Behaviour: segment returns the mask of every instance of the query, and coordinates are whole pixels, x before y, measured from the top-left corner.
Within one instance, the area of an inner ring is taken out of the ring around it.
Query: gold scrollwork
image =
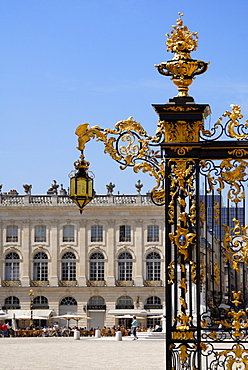
[[[209,170],[206,176],[207,180],[209,189],[206,191],[209,193],[214,190],[215,185],[217,184],[219,185],[218,192],[220,192],[224,189],[226,184],[230,186],[229,187],[227,194],[228,199],[237,204],[243,200],[245,195],[242,189],[241,183],[245,181],[247,176],[248,161],[241,159],[236,159],[229,158],[222,160],[219,167],[220,173],[217,177],[213,176]],[[202,160],[200,164],[202,168],[207,168],[207,162]]]
[[[244,149],[235,149],[232,151],[228,151],[228,154],[231,155],[232,155],[236,157],[244,157],[242,156],[248,155],[248,151]]]
[[[173,107],[175,106],[173,106],[169,107],[163,108],[164,111],[174,111],[179,112],[194,111],[199,109],[196,107],[191,107],[177,106]]]
[[[224,117],[228,117],[230,120],[229,124],[228,122],[227,131],[228,133],[231,138],[241,139],[246,139],[248,138],[248,134],[239,134],[236,132],[235,131],[235,127],[237,127],[240,125],[238,120],[243,118],[243,116],[241,113],[241,109],[239,105],[237,105],[231,104],[232,111],[226,111],[223,115]],[[245,125],[244,123],[244,127],[248,127],[248,122],[247,120]]]
[[[200,201],[199,216],[202,224],[203,222],[204,224],[205,218],[205,211],[206,211],[205,207],[205,203],[203,199],[201,199]]]
[[[219,224],[220,214],[220,209],[219,202],[216,200],[214,200],[214,218],[216,222],[216,224]]]
[[[215,356],[218,358],[222,356],[223,356],[227,359],[225,361],[227,370],[240,369],[248,369],[248,350],[245,349],[238,343],[234,345],[232,349],[230,349],[216,353]]]
[[[197,284],[196,283],[196,264],[192,261],[190,261],[191,269],[191,276],[193,283]]]
[[[189,146],[185,147],[187,146],[181,147],[182,146],[179,146],[175,147],[171,147],[169,148],[178,154],[178,155],[182,155],[182,156],[184,155],[191,150],[192,150],[192,147]]]
[[[78,135],[78,149],[82,151],[85,149],[85,144],[92,139],[103,142],[104,146],[104,153],[108,153],[112,159],[124,163],[119,167],[123,170],[128,166],[133,166],[133,170],[137,172],[140,170],[147,172],[154,177],[157,184],[151,191],[154,199],[156,199],[160,204],[164,204],[165,194],[163,187],[164,173],[164,164],[158,162],[158,158],[160,158],[160,151],[155,151],[149,148],[149,142],[158,142],[162,128],[158,123],[158,128],[155,137],[148,136],[146,132],[143,128],[140,123],[135,121],[132,116],[125,120],[123,120],[116,123],[114,129],[106,129],[104,130],[97,126],[94,126],[90,128],[88,122],[77,127],[76,131],[76,135]],[[108,137],[108,135],[119,135],[119,141],[113,136]],[[144,161],[141,163],[137,163],[137,160]],[[119,150],[116,148],[118,143]]]
[[[239,272],[240,270],[240,261],[248,265],[248,225],[243,227],[240,225],[240,221],[234,218],[233,220],[235,224],[234,228],[230,228],[230,226],[223,224],[225,231],[225,235],[223,241],[225,259],[224,262],[228,262],[232,263],[232,268]]]
[[[187,308],[187,304],[184,298],[183,297],[179,297],[180,303],[182,307],[186,310]]]
[[[219,285],[220,277],[220,268],[217,262],[214,262],[214,280],[216,285]]]
[[[175,272],[174,263],[175,262],[171,261],[168,266],[168,273],[169,277],[168,284],[172,284],[175,278]]]
[[[186,280],[187,282],[186,278],[182,278],[180,281],[180,285],[179,283],[178,288],[183,289],[185,294],[187,293],[187,285]]]

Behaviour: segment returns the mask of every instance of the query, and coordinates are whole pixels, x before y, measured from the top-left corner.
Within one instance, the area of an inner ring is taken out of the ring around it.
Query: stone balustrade
[[[0,194],[0,207],[23,206],[54,206],[52,205],[61,206],[76,206],[73,202],[68,195],[18,195],[4,194]],[[133,204],[142,205],[149,205],[153,204],[149,194],[140,196],[142,195],[136,194],[138,195],[96,195],[95,198],[87,205],[92,207],[98,205],[110,205],[114,204],[127,205]]]

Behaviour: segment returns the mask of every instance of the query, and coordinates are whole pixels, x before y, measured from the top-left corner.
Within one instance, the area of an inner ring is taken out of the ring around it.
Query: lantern
[[[75,169],[69,174],[70,180],[70,192],[69,197],[76,203],[80,210],[80,213],[82,213],[84,207],[94,198],[93,180],[93,176],[88,174],[89,162],[85,161],[83,154],[81,154],[80,159],[74,163]]]

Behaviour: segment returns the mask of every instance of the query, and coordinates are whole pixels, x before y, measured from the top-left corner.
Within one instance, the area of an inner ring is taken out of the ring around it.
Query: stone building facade
[[[13,193],[0,195],[0,245],[1,251],[0,278],[0,307],[8,312],[12,310],[28,310],[30,306],[29,290],[34,290],[33,308],[43,312],[49,312],[49,317],[72,312],[92,318],[79,321],[79,326],[111,326],[120,322],[117,316],[136,313],[142,315],[141,324],[145,326],[154,324],[153,316],[163,314],[165,296],[164,287],[164,208],[153,205],[149,195],[113,195],[110,191],[109,195],[98,195],[85,209],[82,215],[67,195],[50,194],[38,196],[29,194],[21,195]],[[41,323],[49,324],[48,320]]]

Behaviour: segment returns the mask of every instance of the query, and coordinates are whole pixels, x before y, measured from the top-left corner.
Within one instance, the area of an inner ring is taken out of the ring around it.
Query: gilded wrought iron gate
[[[93,138],[103,142],[105,147],[104,151],[121,164],[121,170],[131,165],[136,173],[141,170],[155,177],[156,185],[150,194],[155,204],[165,207],[165,231],[166,235],[165,256],[166,330],[166,369],[181,370],[197,369],[212,370],[241,370],[248,369],[248,284],[247,278],[248,258],[248,226],[245,226],[246,202],[245,194],[248,176],[248,120],[245,124],[239,123],[242,118],[239,106],[231,106],[231,111],[226,111],[210,130],[206,130],[204,122],[207,116],[211,113],[209,105],[197,104],[188,94],[188,88],[195,76],[206,71],[208,63],[192,59],[189,53],[197,48],[197,34],[190,31],[184,26],[181,15],[167,40],[167,50],[174,52],[174,58],[168,62],[157,65],[159,73],[170,76],[178,88],[178,95],[166,104],[153,105],[159,119],[155,136],[149,136],[140,124],[131,117],[116,124],[114,129],[102,129],[97,126],[90,128],[88,124],[80,125],[75,132],[79,137],[78,149],[82,152],[78,167],[89,168],[83,154],[86,142]]]
[[[205,130],[204,126],[191,119],[180,122],[176,119],[176,114],[172,112],[169,120],[166,109],[167,120],[163,123],[165,132],[171,133],[171,127],[178,134],[183,132],[185,142],[174,140],[161,143],[165,159],[165,188],[166,200],[165,204],[166,234],[166,339],[167,369],[226,369],[230,370],[248,369],[248,343],[246,339],[248,326],[248,300],[247,279],[248,257],[248,226],[245,226],[245,189],[247,185],[248,147],[246,128],[237,122],[241,117],[239,106],[224,114],[230,119],[223,126],[219,121],[211,132]],[[221,142],[221,136],[217,132],[218,128],[226,140]],[[193,137],[197,132],[199,136],[193,141]],[[183,109],[188,109],[192,105],[185,105]],[[183,117],[187,117],[186,111]]]

